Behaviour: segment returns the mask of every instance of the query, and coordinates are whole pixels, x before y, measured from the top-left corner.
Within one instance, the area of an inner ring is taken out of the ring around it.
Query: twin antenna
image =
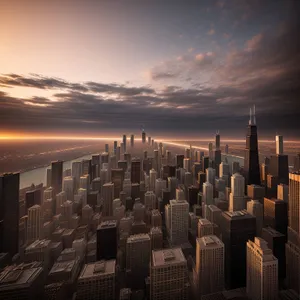
[[[255,105],[253,105],[253,108],[250,108],[250,116],[249,125],[256,125],[256,116],[255,109]]]

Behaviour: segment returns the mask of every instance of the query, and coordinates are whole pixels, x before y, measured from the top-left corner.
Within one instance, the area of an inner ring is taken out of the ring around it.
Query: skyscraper
[[[134,135],[132,134],[130,138],[130,141],[131,147],[134,147]]]
[[[216,176],[219,177],[219,166],[221,163],[221,158],[220,141],[220,135],[218,130],[215,137],[215,139],[216,147],[214,153],[214,164],[216,171]]]
[[[19,179],[19,173],[12,174],[5,174],[0,177],[0,242],[0,252],[8,253],[12,256],[19,252]]]
[[[131,182],[134,183],[140,183],[141,179],[141,163],[139,159],[133,159],[131,163]]]
[[[187,262],[185,258],[181,248],[170,248],[172,249],[167,249],[152,251],[151,267],[150,272],[150,300],[158,300],[162,299],[167,300],[172,300],[179,299],[184,300],[188,299],[188,273]]]
[[[225,258],[224,249],[224,244],[219,238],[214,235],[209,235],[196,239],[196,265],[195,269],[197,281],[197,295],[205,295],[225,290],[224,289],[224,256]]]
[[[103,215],[106,216],[112,216],[113,214],[112,205],[114,198],[114,183],[107,183],[103,185],[103,195],[102,193],[103,199]]]
[[[29,244],[41,238],[42,222],[42,217],[41,206],[39,205],[35,205],[28,209],[27,234],[27,239]]]
[[[273,255],[272,250],[268,248],[266,241],[256,236],[253,243],[250,239],[247,243],[247,294],[251,300],[257,300],[265,299],[272,300],[278,300],[278,262],[277,258]]]
[[[142,133],[142,143],[145,144],[146,142],[146,133],[143,128]]]
[[[63,167],[63,161],[56,161],[51,163],[51,185],[55,192],[56,195],[62,191],[62,185]]]
[[[237,211],[242,210],[246,208],[245,197],[244,199],[245,184],[245,180],[243,176],[238,173],[235,173],[235,174],[231,176],[231,190],[229,204],[229,211]]]
[[[114,198],[119,198],[120,193],[123,189],[124,171],[124,170],[120,168],[118,169],[111,169],[111,179],[114,185]]]
[[[253,115],[252,113],[252,109],[250,109],[250,117],[249,124],[247,128],[246,144],[245,155],[244,169],[246,173],[246,184],[260,184],[260,169],[259,165],[258,146],[257,131],[255,111],[255,105],[253,108]]]
[[[126,152],[127,146],[126,148],[127,144],[127,139],[126,135],[123,135],[123,151]]]

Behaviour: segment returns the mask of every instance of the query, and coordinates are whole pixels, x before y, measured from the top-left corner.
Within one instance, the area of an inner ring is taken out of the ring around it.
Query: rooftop
[[[157,267],[167,265],[165,264],[182,263],[186,263],[186,260],[183,253],[181,248],[179,247],[177,248],[173,248],[161,250],[152,251],[152,261],[153,267]]]
[[[142,234],[137,234],[129,236],[127,240],[127,243],[131,243],[145,240],[150,240],[149,234],[144,234],[140,233]]]
[[[97,230],[107,228],[117,227],[117,220],[108,220],[103,222],[98,226]]]
[[[225,245],[223,243],[217,236],[213,235],[207,235],[209,236],[200,237],[202,238],[197,238],[197,242],[200,246],[202,248],[212,248],[218,246],[222,247],[223,246]]]
[[[226,211],[221,214],[225,215],[227,218],[234,219],[239,219],[252,217],[250,218],[254,217],[253,216],[249,214],[246,210],[242,210],[240,211],[234,211],[232,212]]]
[[[116,260],[105,260],[107,261],[101,260],[103,261],[97,261],[97,262],[84,265],[84,266],[78,279],[79,281],[85,279],[93,277],[98,277],[103,275],[114,274],[115,274],[116,262]]]
[[[64,272],[68,273],[72,271],[72,270],[76,265],[79,262],[76,260],[69,260],[71,261],[66,261],[56,262],[53,266],[49,273],[49,275],[54,275],[58,273]]]
[[[265,227],[267,228],[263,228],[262,230],[267,232],[274,237],[279,237],[280,235],[280,237],[284,236],[283,234],[277,231],[271,227]]]
[[[200,224],[202,225],[200,226],[205,226],[212,225],[212,224],[209,220],[204,218],[200,218],[198,222]]]

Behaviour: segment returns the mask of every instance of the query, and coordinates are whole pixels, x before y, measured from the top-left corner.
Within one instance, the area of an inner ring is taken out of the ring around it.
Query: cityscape
[[[11,300],[296,300],[300,299],[300,126],[299,120],[300,72],[300,1],[292,0],[152,0],[78,1],[0,0],[0,300]]]

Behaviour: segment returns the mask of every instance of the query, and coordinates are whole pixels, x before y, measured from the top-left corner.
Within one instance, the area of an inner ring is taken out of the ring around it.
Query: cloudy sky
[[[138,132],[143,125],[149,133],[158,136],[203,137],[211,136],[218,128],[224,137],[243,137],[248,120],[249,107],[255,103],[260,136],[270,136],[280,133],[290,137],[299,137],[300,123],[300,28],[299,13],[300,1],[294,0],[148,0],[91,0],[81,1],[0,0],[0,136],[12,134],[49,135],[103,136],[114,133]]]

